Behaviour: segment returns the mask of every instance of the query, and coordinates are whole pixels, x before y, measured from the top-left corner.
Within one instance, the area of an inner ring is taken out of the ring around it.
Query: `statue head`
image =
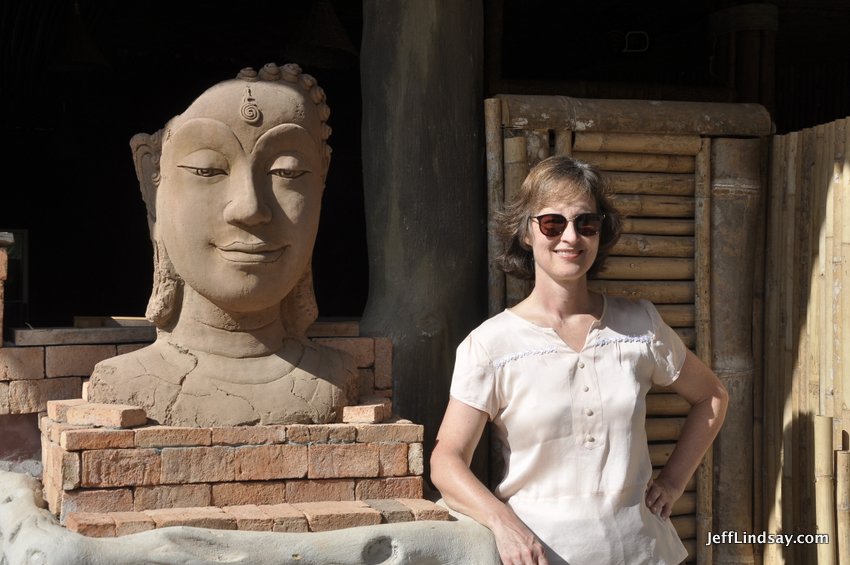
[[[267,65],[259,71],[244,68],[235,79],[213,85],[155,135],[137,134],[131,142],[136,167],[148,213],[148,220],[154,247],[154,286],[146,316],[160,328],[167,328],[177,314],[186,285],[226,313],[247,314],[279,306],[287,333],[300,336],[317,315],[311,275],[311,258],[318,225],[320,207],[331,151],[327,141],[331,131],[326,122],[330,113],[323,90],[296,65]]]

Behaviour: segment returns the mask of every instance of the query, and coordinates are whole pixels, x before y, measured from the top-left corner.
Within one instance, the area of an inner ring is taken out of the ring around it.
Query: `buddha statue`
[[[213,85],[155,135],[138,134],[130,142],[146,208],[154,253],[154,284],[146,315],[157,328],[157,340],[150,346],[100,362],[91,376],[88,393],[89,401],[138,405],[146,410],[149,418],[158,424],[197,427],[295,423],[325,423],[339,421],[343,407],[355,403],[357,371],[349,355],[311,342],[305,334],[318,315],[312,284],[311,258],[318,227],[321,201],[330,159],[328,108],[323,90],[296,65],[266,65],[261,70],[243,69],[236,78]]]

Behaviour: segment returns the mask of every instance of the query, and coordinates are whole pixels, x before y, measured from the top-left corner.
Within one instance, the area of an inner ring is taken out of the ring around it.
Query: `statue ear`
[[[153,238],[153,227],[156,221],[156,191],[160,181],[160,162],[162,146],[162,129],[153,134],[136,134],[130,142],[136,173],[140,186],[141,193],[147,209],[147,217],[152,240]]]

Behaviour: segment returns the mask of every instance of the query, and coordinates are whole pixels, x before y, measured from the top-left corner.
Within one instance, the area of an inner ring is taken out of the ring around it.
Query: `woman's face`
[[[541,282],[545,279],[560,283],[578,280],[584,278],[596,259],[599,247],[600,235],[581,235],[576,229],[576,221],[569,221],[561,234],[556,236],[545,236],[540,229],[540,222],[536,219],[531,219],[529,227],[527,244],[531,247],[535,265],[535,283]],[[581,214],[598,212],[594,199],[588,195],[581,195],[567,202],[553,202],[541,208],[532,211],[532,217],[548,214],[558,214],[568,219],[572,219]]]
[[[157,193],[156,235],[163,241],[175,269],[187,285],[227,312],[253,312],[277,305],[293,289],[310,260],[317,230],[324,177],[321,142],[317,142],[318,118],[312,115],[314,105],[294,89],[274,83],[231,81],[207,91],[167,129],[162,151],[161,180]],[[255,100],[263,119],[250,125],[238,112],[247,95]]]

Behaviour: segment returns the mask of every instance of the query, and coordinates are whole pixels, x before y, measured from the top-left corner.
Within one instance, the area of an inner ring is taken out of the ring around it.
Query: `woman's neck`
[[[183,299],[179,317],[174,327],[170,332],[169,340],[179,346],[192,350],[198,350],[227,357],[238,358],[266,356],[279,351],[283,344],[285,336],[279,305],[251,313],[236,313],[226,312],[186,285],[183,292]]]
[[[552,327],[557,327],[570,318],[579,315],[590,315],[598,319],[602,316],[603,300],[601,296],[588,290],[587,279],[583,277],[574,281],[569,281],[565,283],[555,282],[550,279],[536,281],[534,288],[527,298],[515,307],[514,311],[524,317],[541,325]]]

